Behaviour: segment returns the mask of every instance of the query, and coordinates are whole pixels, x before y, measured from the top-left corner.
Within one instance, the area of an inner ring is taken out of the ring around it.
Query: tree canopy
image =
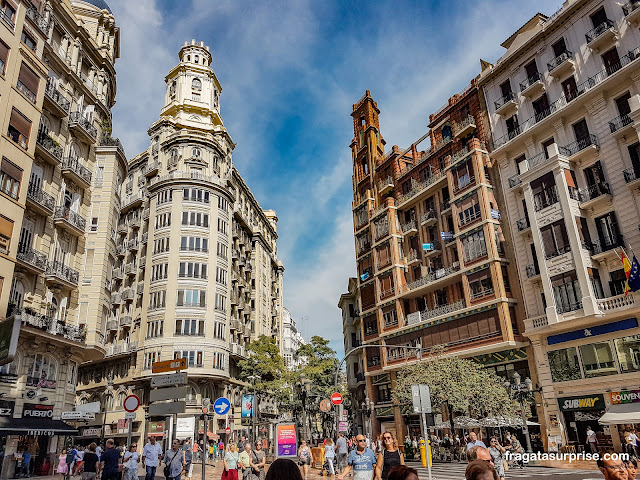
[[[250,376],[257,376],[261,378],[254,380],[256,389],[260,391],[267,391],[274,395],[278,402],[285,402],[289,400],[290,389],[287,385],[288,378],[286,364],[284,359],[280,353],[278,347],[274,338],[262,334],[259,338],[251,342],[247,347],[247,357],[237,363],[240,370],[240,378],[245,381],[252,383]]]
[[[515,404],[510,397],[503,384],[503,380],[493,372],[484,368],[479,364],[471,360],[444,355],[444,352],[440,352],[421,362],[403,367],[397,374],[397,384],[393,391],[393,399],[401,403],[412,403],[411,385],[424,384],[429,385],[432,405],[435,410],[445,403],[454,411],[477,418],[485,416],[514,416],[516,411]]]

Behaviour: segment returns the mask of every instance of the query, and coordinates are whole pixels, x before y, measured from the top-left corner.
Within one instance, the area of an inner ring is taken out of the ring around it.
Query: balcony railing
[[[50,212],[53,212],[55,208],[55,201],[54,197],[43,191],[42,188],[37,187],[32,183],[30,183],[28,189],[27,194],[27,198],[31,200]]]
[[[47,135],[41,132],[37,137],[36,142],[39,145],[51,155],[58,161],[62,160],[63,149],[58,145],[56,145],[52,139]]]
[[[60,336],[72,341],[84,343],[86,336],[86,329],[60,321],[50,316],[38,314],[28,309],[21,308],[14,311],[14,314],[20,315],[22,325],[38,328],[43,330],[50,334]]]
[[[567,302],[557,303],[556,306],[556,310],[558,314],[562,314],[578,310],[583,308],[582,302],[578,301],[579,302]]]
[[[378,191],[382,191],[389,187],[394,188],[394,184],[393,177],[389,176],[385,179],[381,180],[378,184]]]
[[[35,7],[31,7],[26,10],[26,17],[30,19],[43,33],[48,34],[49,24],[45,19],[38,11]]]
[[[520,83],[520,92],[524,91],[531,86],[537,82],[542,80],[542,76],[538,71],[531,76],[527,78],[527,79]]]
[[[457,272],[460,270],[459,264],[448,267],[436,269],[430,272],[418,279],[406,284],[406,290],[413,290],[421,287],[437,280],[444,278]]]
[[[83,180],[87,184],[91,184],[92,174],[90,170],[83,166],[77,158],[71,157],[67,157],[63,163],[62,169],[71,171],[75,175],[79,178]]]
[[[446,304],[438,306],[430,310],[426,310],[409,314],[406,318],[406,326],[419,324],[440,316],[449,314],[457,311],[466,308],[465,300],[460,300],[450,304]]]
[[[545,253],[545,258],[548,260],[565,254],[571,251],[571,246],[568,244],[559,247],[552,251],[547,253]]]
[[[474,125],[475,127],[476,123],[475,116],[469,115],[467,117],[460,122],[456,123],[455,122],[454,131],[454,135],[458,135],[458,133],[462,131],[468,127]]]
[[[37,251],[31,248],[22,248],[17,253],[17,260],[27,264],[39,270],[43,271],[47,268],[47,264],[48,258],[46,254]]]
[[[500,99],[494,102],[495,110],[498,110],[511,101],[515,101],[515,95],[513,92],[509,92],[509,93],[505,95]]]
[[[52,261],[48,263],[46,274],[49,276],[53,276],[63,280],[68,283],[73,285],[77,285],[78,283],[79,274],[78,271],[58,261]]]
[[[418,252],[415,250],[411,250],[407,255],[407,263],[411,263],[420,259]]]
[[[417,228],[417,226],[415,220],[411,220],[405,224],[401,225],[401,227],[403,234],[404,234],[410,231],[418,229]]]
[[[607,19],[605,21],[585,34],[585,37],[588,44],[600,36],[608,30],[614,27],[614,23],[611,20]]]
[[[528,264],[530,265],[526,265],[525,269],[527,277],[528,278],[532,278],[536,276],[540,275],[540,271],[538,265],[534,264]]]
[[[597,300],[597,305],[600,312],[605,313],[626,307],[631,306],[635,304],[635,298],[633,293],[626,294],[628,295],[623,294],[615,296]]]
[[[479,290],[471,293],[470,297],[472,300],[476,300],[494,294],[494,289],[492,288],[484,288],[486,289]]]
[[[578,194],[579,198],[582,203],[590,201],[595,199],[604,195],[611,195],[611,191],[608,182],[601,182],[590,186],[584,189],[579,190]]]
[[[52,82],[50,78],[47,82],[45,90],[45,95],[49,98],[63,111],[68,115],[70,108],[70,101],[66,99],[56,87],[53,81]]]
[[[18,90],[26,96],[32,103],[36,103],[36,93],[35,93],[29,89],[26,85],[25,86],[19,78],[17,82],[16,86]]]
[[[131,288],[129,288],[122,291],[122,299],[125,300],[133,300],[135,297],[135,293],[133,289]]]
[[[521,218],[516,221],[516,225],[519,232],[525,231],[526,230],[530,228],[530,223],[528,218],[526,217],[522,217],[524,218]]]
[[[590,134],[573,142],[565,146],[558,146],[559,153],[569,157],[591,146],[598,148],[599,146],[597,137],[593,134]]]
[[[375,356],[373,357],[367,358],[367,365],[368,367],[372,367],[381,365],[381,360],[379,356]]]
[[[547,63],[547,65],[549,73],[550,73],[566,61],[573,58],[573,54],[572,52],[567,50],[568,51],[566,51],[562,53],[551,61]]]
[[[581,245],[585,248],[592,255],[597,255],[619,247],[624,247],[624,239],[623,235],[618,235],[614,238],[611,238],[603,240],[595,240],[591,242],[586,242]]]
[[[558,202],[558,193],[557,186],[555,185],[539,192],[534,195],[534,205],[535,211],[539,211],[554,204]]]
[[[636,0],[632,0],[622,6],[623,13],[625,17],[627,16],[639,8],[640,8],[640,1]]]
[[[73,112],[70,114],[69,123],[71,127],[74,124],[79,125],[87,134],[90,137],[95,141],[97,134],[97,128],[86,118],[85,118],[81,112]]]
[[[105,135],[103,135],[99,143],[100,146],[115,146],[123,155],[124,157],[124,148],[119,138]]]
[[[635,181],[640,178],[640,175],[635,171],[640,169],[636,169],[635,167],[631,167],[629,168],[624,170],[623,173],[624,178],[626,183],[630,183]]]
[[[377,240],[389,234],[389,226],[388,222],[383,222],[378,224],[374,224],[374,235],[376,240]]]
[[[437,220],[437,218],[434,210],[430,208],[427,212],[421,215],[421,223],[424,223]]]
[[[414,185],[412,189],[406,193],[399,196],[398,201],[398,206],[416,196],[428,187],[447,177],[444,172],[438,172],[433,174],[426,179]]]
[[[60,219],[64,220],[76,228],[80,230],[84,231],[86,226],[86,220],[77,213],[73,211],[68,207],[59,206],[55,208],[54,217],[54,221]]]
[[[476,177],[472,176],[471,177],[461,178],[457,181],[459,182],[454,185],[453,192],[454,194],[462,190],[471,185],[475,184],[475,178]]]
[[[480,210],[476,211],[475,211],[469,215],[465,216],[460,220],[459,221],[459,225],[461,228],[471,223],[472,223],[478,219],[481,218],[481,214]]]
[[[522,182],[520,175],[516,174],[508,179],[508,181],[510,188],[512,188],[516,186],[521,184]]]
[[[619,130],[633,123],[633,121],[628,114],[624,114],[611,120],[609,123],[611,133],[614,133]]]

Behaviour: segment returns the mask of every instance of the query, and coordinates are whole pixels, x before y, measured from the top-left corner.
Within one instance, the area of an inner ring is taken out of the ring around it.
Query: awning
[[[48,418],[40,418],[36,419],[30,418],[14,418],[0,417],[0,432],[4,434],[12,434],[43,435],[55,435],[59,434],[72,435],[77,434],[78,430],[74,427],[60,420],[55,420]]]
[[[623,424],[640,423],[640,403],[630,403],[628,404],[617,404],[611,405],[605,414],[600,418],[598,422],[603,425],[614,425]]]

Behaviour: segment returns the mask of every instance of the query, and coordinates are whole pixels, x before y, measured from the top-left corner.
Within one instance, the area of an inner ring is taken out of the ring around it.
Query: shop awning
[[[611,405],[605,414],[599,419],[599,423],[603,425],[612,425],[625,424],[640,423],[640,403],[630,403],[628,404],[617,404]]]
[[[55,435],[59,434],[68,435],[73,435],[79,433],[76,428],[60,420],[55,420],[48,418],[40,418],[36,419],[28,418],[12,418],[0,417],[0,432],[8,434],[12,434],[43,435]]]

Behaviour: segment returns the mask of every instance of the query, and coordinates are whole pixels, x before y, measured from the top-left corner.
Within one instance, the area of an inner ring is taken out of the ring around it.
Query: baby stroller
[[[326,471],[326,475],[329,476],[330,474],[329,463],[327,462],[332,461],[333,465],[333,470],[335,474],[339,473],[337,470],[337,457],[335,456],[331,459],[325,458],[324,461],[321,472],[320,471],[320,476],[324,476]]]

